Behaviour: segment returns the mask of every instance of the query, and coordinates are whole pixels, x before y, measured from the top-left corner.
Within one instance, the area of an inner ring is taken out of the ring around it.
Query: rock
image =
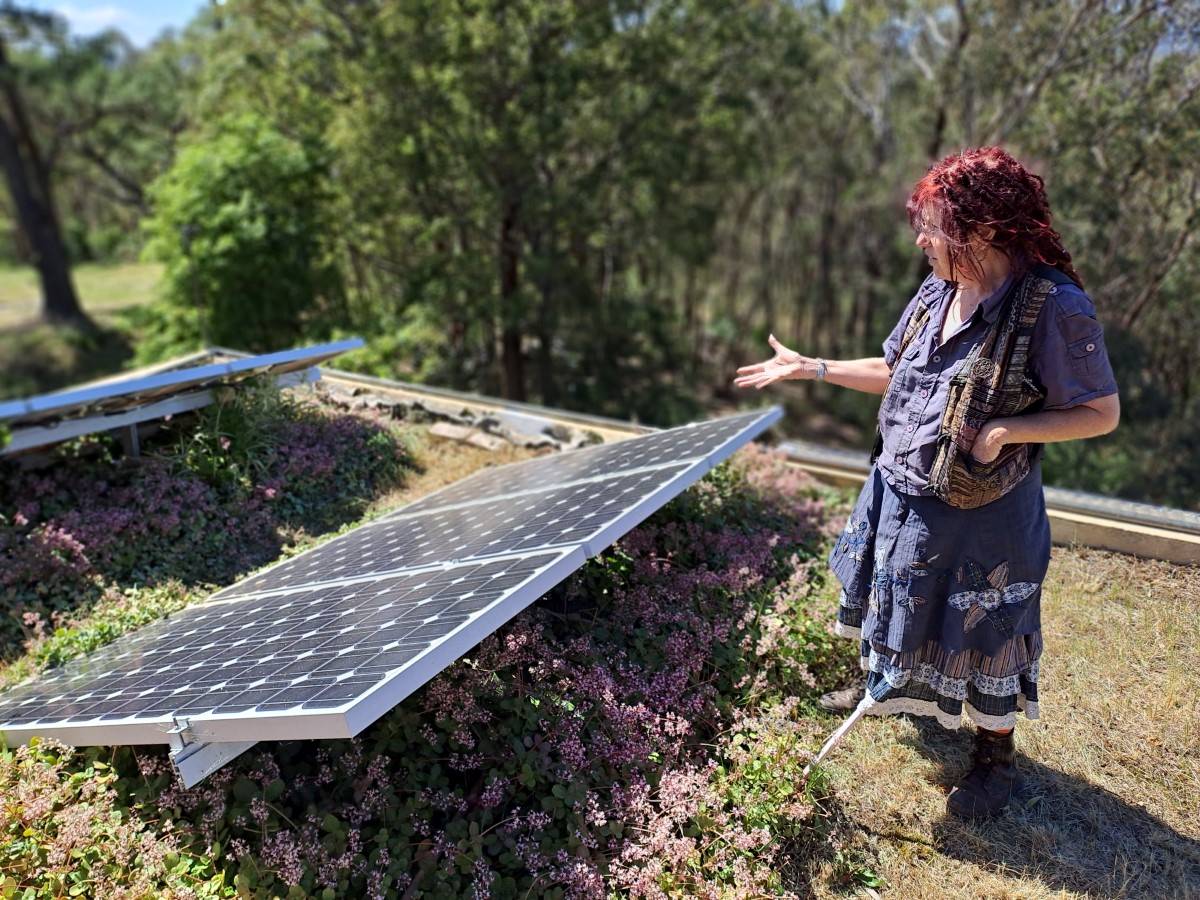
[[[471,432],[466,442],[490,451],[495,451],[510,444],[503,438],[493,435],[487,434],[476,429],[470,429]]]
[[[437,422],[430,427],[429,433],[434,436],[452,440],[467,441],[473,433],[478,433],[476,430],[470,427],[447,422]]]

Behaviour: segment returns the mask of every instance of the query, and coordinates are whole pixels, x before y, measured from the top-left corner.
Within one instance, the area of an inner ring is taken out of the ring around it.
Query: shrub
[[[138,356],[157,358],[199,342],[219,344],[259,352],[293,344],[341,301],[341,282],[335,266],[327,259],[322,238],[326,223],[328,153],[318,144],[291,139],[254,114],[243,114],[220,122],[213,133],[199,137],[180,151],[172,167],[148,188],[155,212],[145,223],[148,240],[143,256],[165,262],[163,301],[148,312],[167,326],[149,331]]]
[[[111,900],[158,897],[187,898],[233,896],[211,861],[182,849],[168,822],[144,818],[123,807],[116,785],[117,773],[94,752],[80,755],[56,741],[36,741],[11,751],[0,749],[0,895],[30,897],[101,897]]]

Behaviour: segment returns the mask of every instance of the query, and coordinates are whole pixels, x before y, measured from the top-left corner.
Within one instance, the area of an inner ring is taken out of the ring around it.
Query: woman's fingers
[[[748,375],[735,379],[734,384],[740,387],[749,387],[762,388],[782,379],[785,375],[781,372],[769,372],[763,373]]]

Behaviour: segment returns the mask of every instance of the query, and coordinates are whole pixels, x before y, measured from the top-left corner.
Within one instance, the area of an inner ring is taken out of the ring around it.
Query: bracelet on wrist
[[[825,360],[821,358],[816,358],[816,380],[820,381],[824,381],[827,373],[827,365]]]

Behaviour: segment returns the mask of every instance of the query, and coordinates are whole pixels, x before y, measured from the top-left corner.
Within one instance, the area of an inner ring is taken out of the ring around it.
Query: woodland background
[[[139,50],[116,30],[85,38],[70,34],[63,20],[6,5],[0,13],[0,160],[6,179],[0,235],[1,280],[37,264],[27,316],[0,317],[0,395],[18,396],[215,343],[260,352],[355,333],[369,343],[338,366],[668,426],[764,396],[733,388],[735,367],[770,356],[768,332],[798,351],[830,358],[873,356],[928,268],[903,213],[906,194],[933,161],[965,147],[999,143],[1045,178],[1056,225],[1098,310],[1124,401],[1121,427],[1103,438],[1047,446],[1046,482],[1200,510],[1200,298],[1200,260],[1193,235],[1200,215],[1200,4],[1193,2],[890,2],[459,0],[228,0]],[[771,389],[791,436],[867,449],[879,397],[794,381]]]

